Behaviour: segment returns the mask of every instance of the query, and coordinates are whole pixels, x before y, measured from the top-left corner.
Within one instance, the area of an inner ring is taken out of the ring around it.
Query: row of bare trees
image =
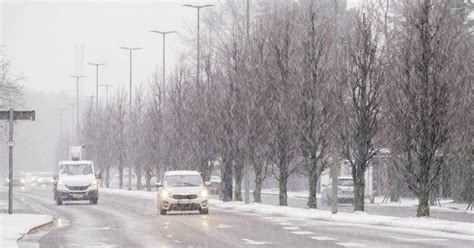
[[[241,189],[245,168],[253,169],[255,183],[254,202],[261,202],[260,195],[264,179],[271,174],[279,183],[279,204],[287,206],[287,184],[291,174],[300,173],[307,175],[309,188],[308,208],[317,208],[316,191],[322,171],[345,160],[351,165],[354,182],[354,209],[364,211],[365,172],[373,163],[373,159],[382,148],[390,150],[390,159],[398,182],[403,182],[419,199],[418,217],[429,215],[428,197],[439,185],[443,165],[453,162],[459,166],[459,170],[452,170],[449,175],[466,178],[462,170],[472,177],[473,65],[473,48],[472,26],[468,16],[473,6],[462,1],[416,0],[388,0],[368,1],[359,9],[347,10],[344,1],[333,0],[319,1],[252,1],[249,19],[245,1],[229,1],[205,13],[201,45],[201,79],[196,81],[192,55],[195,48],[190,45],[176,64],[165,89],[161,88],[158,72],[154,73],[149,83],[135,89],[131,112],[126,103],[129,95],[119,89],[113,99],[96,114],[92,109],[84,115],[82,137],[93,148],[90,156],[99,162],[106,173],[114,165],[120,170],[120,188],[124,170],[130,163],[138,177],[145,175],[150,190],[149,176],[171,169],[193,169],[201,171],[205,180],[210,178],[216,159],[222,163],[224,191],[228,193],[232,190],[229,179],[234,171],[236,200],[242,200]]]

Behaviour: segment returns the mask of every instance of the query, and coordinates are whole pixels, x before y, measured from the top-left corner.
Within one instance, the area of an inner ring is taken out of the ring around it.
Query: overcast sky
[[[185,31],[195,24],[196,11],[190,8],[182,7],[182,3],[217,3],[217,0],[188,0],[120,1],[47,1],[27,0],[22,1],[0,0],[0,28],[0,40],[3,45],[3,53],[12,63],[13,72],[27,77],[21,84],[27,89],[46,92],[63,92],[70,95],[75,94],[75,82],[69,75],[82,73],[87,76],[81,87],[81,95],[95,95],[95,68],[86,64],[90,62],[102,62],[109,63],[100,72],[100,83],[128,85],[129,69],[129,54],[125,51],[118,48],[122,46],[142,47],[145,49],[134,53],[134,84],[148,81],[155,67],[161,66],[162,52],[162,42],[161,35],[150,33],[151,29],[175,30],[182,31],[181,35],[190,35]],[[175,35],[167,37],[167,65],[171,66],[182,48],[180,35]],[[84,48],[84,58],[81,58],[80,48]],[[350,4],[358,0],[349,0]]]
[[[153,29],[172,30],[184,30],[186,26],[195,25],[196,10],[180,6],[185,1],[154,1],[115,2],[107,1],[54,1],[50,2],[32,1],[3,1],[1,9],[1,43],[5,45],[3,52],[12,63],[12,70],[18,74],[22,74],[27,78],[21,83],[25,88],[42,91],[54,91],[75,94],[75,81],[68,75],[81,73],[81,67],[84,67],[82,73],[87,76],[85,80],[81,95],[95,95],[95,68],[86,64],[89,62],[104,62],[110,64],[101,68],[100,77],[100,83],[110,83],[122,85],[128,85],[129,77],[129,53],[118,48],[122,46],[141,47],[145,49],[134,53],[134,83],[147,82],[156,66],[161,66],[162,52],[162,39],[160,35],[148,32]],[[167,64],[171,66],[179,51],[181,38],[175,35],[167,37]],[[81,59],[81,47],[84,49],[84,58]],[[204,2],[191,0],[186,3]],[[87,65],[80,67],[81,60]]]

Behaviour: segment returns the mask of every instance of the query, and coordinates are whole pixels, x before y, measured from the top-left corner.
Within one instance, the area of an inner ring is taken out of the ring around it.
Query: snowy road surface
[[[264,247],[472,247],[473,240],[454,237],[438,237],[427,234],[423,235],[411,233],[405,229],[347,224],[311,220],[295,219],[278,216],[262,215],[248,212],[242,213],[232,210],[210,208],[210,215],[188,214],[175,214],[163,216],[157,215],[155,201],[150,199],[143,199],[127,196],[102,193],[99,205],[75,204],[57,206],[52,199],[51,189],[27,189],[23,191],[16,191],[15,208],[17,212],[50,214],[56,217],[56,227],[30,238],[26,238],[19,242],[20,247],[37,247],[37,243],[42,247],[255,247],[259,246]],[[1,191],[0,202],[5,202],[5,191]]]

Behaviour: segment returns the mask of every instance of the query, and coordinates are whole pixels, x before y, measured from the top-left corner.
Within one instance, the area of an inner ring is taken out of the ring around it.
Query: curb
[[[54,220],[52,220],[48,222],[32,228],[24,235],[29,234],[27,235],[31,234],[38,233],[36,232],[40,231],[40,229],[48,227],[52,227],[54,224]]]
[[[16,241],[18,243],[23,237],[27,235],[34,234],[40,231],[40,229],[48,227],[52,227],[54,224],[54,219],[53,219],[50,221],[37,226],[30,229],[25,233],[20,236]]]

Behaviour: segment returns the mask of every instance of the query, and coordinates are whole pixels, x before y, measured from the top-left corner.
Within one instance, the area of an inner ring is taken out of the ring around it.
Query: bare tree
[[[373,158],[376,152],[374,141],[378,127],[378,115],[380,108],[380,87],[383,82],[383,67],[378,57],[378,38],[374,31],[373,16],[366,13],[361,13],[353,18],[354,25],[347,36],[345,44],[345,72],[346,76],[344,79],[340,99],[342,106],[339,110],[342,117],[338,131],[343,156],[351,165],[354,184],[354,211],[364,211],[365,172],[370,165]]]
[[[319,178],[321,174],[326,167],[322,160],[328,147],[330,126],[333,122],[332,118],[330,102],[328,98],[331,87],[328,86],[331,82],[330,77],[331,61],[330,56],[332,29],[328,18],[324,17],[320,6],[317,6],[313,0],[302,7],[302,19],[300,23],[302,27],[301,42],[299,55],[301,58],[301,75],[302,77],[297,86],[297,98],[299,101],[295,110],[296,114],[296,118],[295,125],[300,142],[300,148],[303,157],[305,167],[308,173],[309,187],[309,195],[307,204],[309,208],[317,208],[317,203],[316,192]]]
[[[418,197],[419,203],[416,216],[430,216],[429,203],[430,193],[439,185],[443,159],[447,154],[450,135],[456,118],[460,115],[458,105],[466,98],[459,98],[459,91],[466,88],[461,85],[469,83],[469,77],[464,77],[466,73],[460,73],[461,68],[454,56],[466,29],[462,29],[461,23],[457,22],[452,1],[421,0],[403,2],[398,24],[399,28],[396,33],[396,59],[394,65],[394,72],[398,75],[393,82],[392,91],[388,96],[390,101],[390,118],[393,130],[393,149],[400,155],[395,157],[400,173],[411,191]]]

